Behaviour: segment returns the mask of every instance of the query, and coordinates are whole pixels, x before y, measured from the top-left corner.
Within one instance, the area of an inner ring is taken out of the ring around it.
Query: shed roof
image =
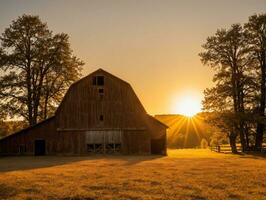
[[[23,133],[23,132],[38,126],[47,122],[53,119],[54,118],[56,117],[54,116],[52,116],[36,124],[23,129],[11,134],[0,139],[0,141],[3,140],[7,139],[8,138],[12,137],[19,134]]]

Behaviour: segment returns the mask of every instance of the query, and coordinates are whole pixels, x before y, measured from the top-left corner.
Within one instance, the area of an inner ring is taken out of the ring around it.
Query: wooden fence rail
[[[230,153],[232,152],[231,149],[230,145],[218,145],[216,146],[210,146],[210,150],[213,151],[221,153]],[[262,146],[262,148],[258,151],[265,152],[266,152],[266,144],[265,142]],[[242,152],[242,149],[240,144],[238,144],[236,145],[237,149],[238,152]],[[248,150],[246,151],[254,151],[254,147],[253,149],[251,148]]]

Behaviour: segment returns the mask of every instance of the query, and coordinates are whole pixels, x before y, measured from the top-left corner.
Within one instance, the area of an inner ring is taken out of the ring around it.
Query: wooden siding
[[[102,130],[98,131],[87,131],[86,134],[86,143],[89,144],[94,144],[107,143],[105,144],[112,143],[122,143],[121,136],[122,138],[122,131],[120,130],[109,130],[105,131]]]
[[[151,136],[151,153],[153,154],[157,154],[166,155],[167,144],[166,141],[166,136],[167,126],[163,124],[156,119],[151,116],[149,116],[148,125],[148,129]]]
[[[101,128],[145,128],[146,126],[145,122],[146,112],[129,84],[103,71],[97,71],[79,81],[78,83],[72,85],[70,88],[56,113],[57,127],[63,129],[81,129],[79,128],[88,129],[100,127]],[[93,77],[96,76],[104,76],[105,80],[104,86],[96,86],[92,84]],[[99,93],[99,88],[105,89],[104,90],[103,98]],[[99,120],[100,115],[103,115],[103,121]]]
[[[49,142],[46,144],[48,148],[47,149],[47,153],[49,154],[52,147],[56,145],[58,136],[55,130],[55,122],[54,118],[51,118],[35,126],[21,131],[0,140],[0,151],[2,154],[15,155],[21,154],[19,150],[20,145],[25,145],[26,151],[22,154],[28,155],[33,155],[34,153],[34,144],[35,140],[40,139],[44,139]]]
[[[125,154],[149,154],[151,153],[150,149],[150,136],[148,132],[143,130],[127,130],[129,131],[124,131],[123,135],[122,152]]]
[[[149,154],[155,152],[162,154],[166,153],[166,126],[147,114],[143,106],[130,85],[124,81],[100,69],[77,82],[71,86],[57,110],[54,117],[38,124],[34,127],[28,128],[6,138],[0,140],[0,151],[2,154],[15,155],[19,155],[25,146],[27,155],[34,155],[34,140],[41,139],[45,140],[47,155],[59,154],[76,155],[88,154],[88,145],[98,143],[103,144],[116,143],[121,142],[121,153],[126,154]],[[104,76],[104,86],[99,86],[93,85],[93,76]],[[102,114],[103,119],[99,120]],[[101,88],[101,94],[98,92]]]

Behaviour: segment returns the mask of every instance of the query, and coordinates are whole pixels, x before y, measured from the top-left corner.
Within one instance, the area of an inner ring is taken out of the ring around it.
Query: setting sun
[[[174,109],[176,113],[184,115],[188,117],[192,117],[196,114],[201,111],[201,106],[200,99],[192,96],[187,96],[177,100],[177,101]]]

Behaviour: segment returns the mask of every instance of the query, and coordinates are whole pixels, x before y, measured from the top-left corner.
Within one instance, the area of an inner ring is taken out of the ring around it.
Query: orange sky
[[[69,34],[74,54],[81,58],[85,63],[83,74],[87,74],[98,68],[102,68],[122,78],[131,84],[148,112],[152,114],[171,113],[178,113],[177,104],[184,96],[190,96],[196,101],[200,101],[204,88],[211,86],[212,73],[208,67],[202,65],[198,56],[202,45],[207,37],[215,32],[217,28],[228,27],[233,23],[245,22],[251,14],[266,12],[266,0],[241,0],[227,1],[203,0],[199,1],[195,0],[173,1],[168,0],[162,1],[153,0],[147,1],[134,0],[130,1],[123,0],[89,1],[85,0],[75,1],[58,0],[52,1],[9,0],[4,2],[0,0],[0,33],[18,16],[24,14],[38,14],[42,20],[48,23],[49,28],[55,32],[64,32]]]

